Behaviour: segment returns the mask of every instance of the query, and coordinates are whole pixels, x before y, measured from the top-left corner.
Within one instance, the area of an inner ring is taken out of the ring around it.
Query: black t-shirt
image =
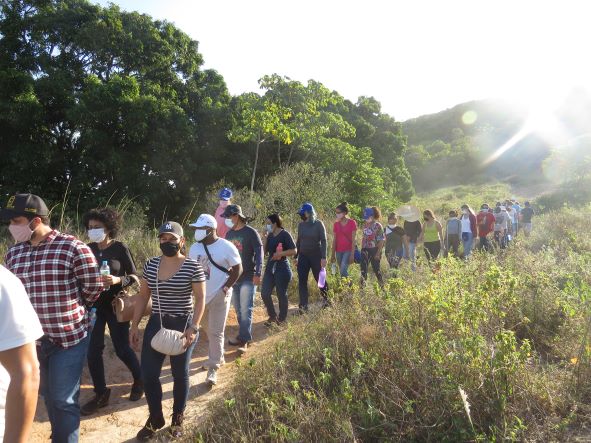
[[[404,225],[404,229],[405,235],[406,235],[410,238],[410,242],[412,243],[416,243],[419,237],[422,230],[422,227],[420,221],[410,222],[405,220]]]
[[[279,244],[281,243],[284,251],[285,251],[297,248],[292,237],[286,230],[281,230],[275,237],[272,233],[267,237],[267,241],[265,249],[265,254],[267,254],[269,261],[276,251]],[[286,257],[282,257],[282,261],[286,261]]]
[[[534,210],[530,207],[526,207],[521,210],[522,222],[525,223],[531,223],[533,215],[534,215]]]
[[[102,266],[102,262],[106,260],[109,266],[111,275],[119,277],[122,277],[137,273],[133,258],[130,251],[126,245],[118,241],[113,241],[106,249],[100,250],[97,243],[93,243],[87,244],[95,256],[99,267]],[[122,284],[117,284],[102,292],[93,306],[100,307],[109,306],[114,298],[122,288]],[[128,285],[134,282],[129,281]]]
[[[261,274],[262,262],[262,242],[260,236],[256,230],[250,226],[246,225],[238,230],[232,229],[226,233],[226,239],[236,246],[241,256],[243,271],[238,280],[240,282],[247,280],[252,280],[253,276]]]
[[[387,226],[385,230],[386,236],[385,253],[387,254],[395,252],[402,248],[403,244],[402,238],[405,233],[404,229],[399,226],[395,226],[393,230],[388,227]]]

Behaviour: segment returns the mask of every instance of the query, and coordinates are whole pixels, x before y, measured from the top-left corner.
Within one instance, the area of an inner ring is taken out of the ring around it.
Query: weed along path
[[[148,408],[145,398],[137,402],[130,402],[128,398],[131,385],[131,375],[123,363],[116,356],[110,338],[106,336],[104,356],[107,383],[111,390],[110,404],[95,414],[81,419],[80,434],[80,442],[107,443],[135,441],[135,436],[144,424],[148,416]],[[207,360],[208,344],[206,333],[202,333],[194,353],[190,368],[190,378],[191,388],[185,414],[185,421],[187,429],[196,423],[202,417],[211,401],[223,395],[233,378],[236,368],[234,362],[238,356],[236,348],[226,345],[225,362],[218,373],[218,384],[211,390],[204,384],[206,373],[202,368]],[[265,309],[257,303],[254,314],[253,327],[254,344],[243,357],[246,360],[256,356],[276,339],[278,335],[269,335],[268,329],[264,326],[267,316]],[[163,391],[163,409],[168,425],[158,434],[162,437],[153,441],[167,441],[166,437],[172,411],[172,396],[173,382],[167,358],[163,369],[161,379]],[[31,440],[33,442],[48,442],[51,430],[43,401],[40,397],[38,404]],[[94,396],[92,383],[86,367],[82,377],[80,404],[84,403]],[[237,335],[238,329],[234,310],[231,308],[226,329],[226,341]]]

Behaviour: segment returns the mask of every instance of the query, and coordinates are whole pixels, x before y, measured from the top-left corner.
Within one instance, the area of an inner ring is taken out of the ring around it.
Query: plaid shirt
[[[97,299],[103,288],[98,266],[95,258],[89,247],[74,237],[54,230],[38,246],[32,246],[30,242],[20,242],[9,249],[5,258],[5,266],[22,281],[41,323],[44,333],[55,343],[65,348],[73,346],[86,337],[89,323],[84,302],[92,303]]]

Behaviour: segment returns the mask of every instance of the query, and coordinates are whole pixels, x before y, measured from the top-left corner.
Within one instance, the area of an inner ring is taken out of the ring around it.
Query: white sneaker
[[[206,384],[210,385],[208,386],[213,386],[217,384],[217,369],[212,369],[214,368],[210,369],[209,368],[206,379]]]
[[[249,343],[244,343],[244,344],[237,348],[237,350],[238,354],[242,355],[247,352],[248,344]]]

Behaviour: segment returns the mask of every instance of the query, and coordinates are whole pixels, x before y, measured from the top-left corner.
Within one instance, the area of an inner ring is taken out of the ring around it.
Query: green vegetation
[[[477,253],[467,264],[454,259],[444,260],[436,274],[423,267],[416,274],[404,269],[399,278],[390,280],[384,292],[375,289],[361,290],[336,284],[333,307],[293,321],[272,351],[253,361],[241,362],[235,385],[197,430],[197,441],[490,441],[511,440],[546,441],[564,437],[578,418],[576,408],[590,395],[587,379],[591,375],[590,354],[591,241],[586,233],[591,210],[552,212],[537,219],[534,234],[527,241],[522,238],[500,257]]]

